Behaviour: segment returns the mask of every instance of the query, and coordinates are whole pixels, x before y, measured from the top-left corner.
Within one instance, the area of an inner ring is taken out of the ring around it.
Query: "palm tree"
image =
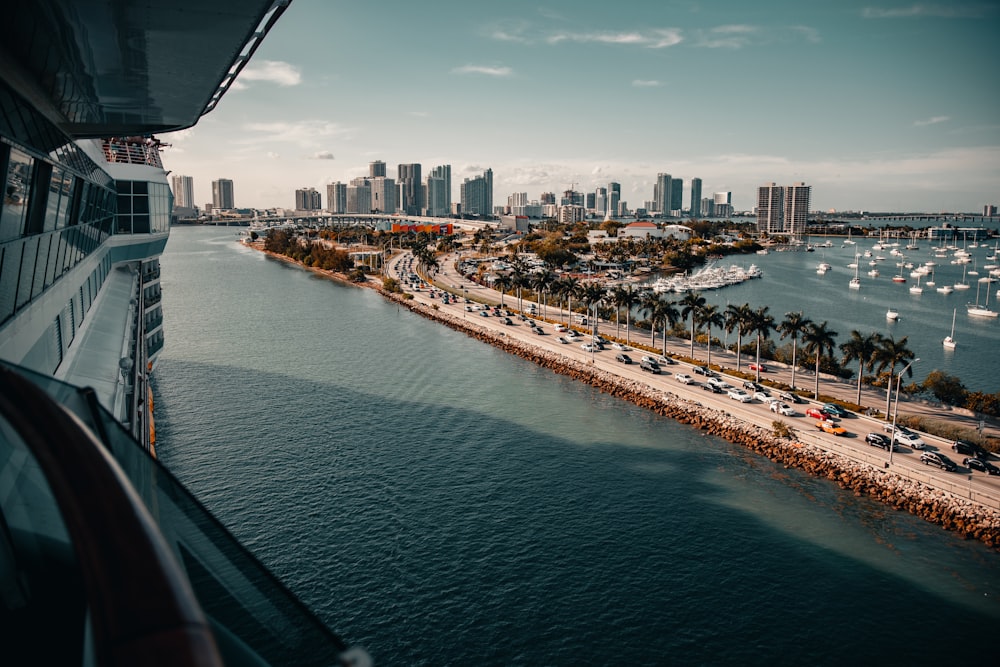
[[[880,337],[879,348],[874,355],[878,373],[883,372],[886,368],[890,369],[889,379],[887,385],[887,401],[885,415],[889,414],[892,385],[892,379],[896,365],[909,363],[915,359],[915,353],[907,347],[908,337],[903,337],[897,342],[893,336]],[[912,368],[907,368],[908,377],[912,377]]]
[[[634,289],[632,285],[628,285],[622,288],[619,302],[621,306],[625,308],[626,314],[626,342],[630,344],[630,319],[631,309],[636,306],[639,301],[639,293]]]
[[[544,296],[555,279],[555,275],[553,271],[545,267],[544,269],[534,274],[532,280],[532,286],[542,300],[543,314],[543,319],[546,315],[547,300]]]
[[[625,291],[625,286],[616,286],[611,289],[610,299],[615,308],[616,337],[619,337],[620,325],[620,314]]]
[[[578,279],[572,276],[564,276],[559,291],[561,295],[566,297],[568,301],[567,311],[568,311],[567,319],[570,323],[572,319],[572,297],[577,294],[580,288],[580,284]]]
[[[518,301],[518,311],[523,311],[522,288],[530,286],[530,276],[523,271],[516,263],[510,275],[512,280],[512,287],[516,288]]]
[[[737,364],[737,372],[739,372],[741,364],[741,352],[742,336],[744,332],[748,332],[753,314],[753,310],[747,302],[739,306],[731,305],[727,306],[724,316],[725,320],[724,325],[727,331],[731,333],[735,329],[737,332],[737,344],[736,348]]]
[[[812,324],[811,320],[805,317],[801,311],[797,312],[789,312],[785,314],[785,318],[777,328],[781,334],[780,338],[783,339],[790,337],[793,345],[792,358],[792,366],[791,385],[793,391],[795,387],[795,382],[797,346],[798,337],[802,336],[808,326]]]
[[[875,362],[875,354],[879,348],[881,335],[875,332],[864,336],[856,330],[851,330],[851,339],[839,346],[843,356],[842,363],[846,364],[856,360],[859,364],[856,404],[860,405],[863,374],[866,368],[870,370]]]
[[[666,338],[667,332],[679,319],[680,315],[673,301],[665,301],[657,299],[655,304],[652,310],[651,319],[652,328],[655,333],[657,323],[662,325],[662,343],[663,355],[666,356]],[[652,345],[655,349],[655,338]]]
[[[656,323],[654,315],[657,311],[661,302],[657,294],[650,292],[643,295],[639,304],[639,311],[644,317],[648,317],[650,321],[651,337],[651,346],[655,348],[655,339]]]
[[[597,329],[597,306],[605,297],[606,293],[604,287],[597,283],[586,283],[580,291],[580,297],[587,306],[588,314],[591,308],[594,310],[592,326],[592,330],[596,333]]]
[[[710,368],[711,362],[712,332],[712,326],[721,327],[724,325],[724,318],[723,313],[719,310],[719,306],[714,304],[706,304],[696,315],[700,326],[707,326],[708,341],[707,364]]]
[[[752,312],[751,321],[748,331],[756,334],[756,380],[759,384],[761,371],[760,360],[760,352],[762,339],[768,339],[771,332],[776,329],[774,317],[770,315],[768,306],[763,306]]]
[[[501,273],[493,280],[493,288],[500,291],[501,296],[500,299],[500,304],[502,308],[504,305],[504,296],[506,291],[512,287],[513,281],[510,275]]]
[[[695,332],[697,320],[696,314],[706,305],[706,299],[696,292],[687,291],[678,303],[681,307],[680,313],[682,318],[691,318],[690,357],[694,359],[694,350]]]
[[[823,324],[810,323],[802,335],[802,339],[807,354],[815,354],[815,380],[814,399],[819,399],[820,364],[822,356],[826,354],[832,355],[835,347],[835,339],[837,332],[827,329],[828,322],[824,320]]]

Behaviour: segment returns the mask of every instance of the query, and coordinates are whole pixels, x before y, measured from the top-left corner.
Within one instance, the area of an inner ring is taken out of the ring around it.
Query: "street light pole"
[[[896,424],[898,412],[898,406],[901,378],[904,373],[915,363],[920,361],[920,359],[916,358],[904,367],[897,376],[896,393],[893,413],[892,428],[890,435],[889,462],[891,466],[892,460],[892,456],[895,446]]]

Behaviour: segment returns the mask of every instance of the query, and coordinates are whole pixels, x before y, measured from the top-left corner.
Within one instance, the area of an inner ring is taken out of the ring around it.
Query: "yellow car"
[[[825,421],[818,421],[816,424],[818,429],[826,433],[832,434],[837,436],[841,436],[847,433],[846,429],[831,422]]]

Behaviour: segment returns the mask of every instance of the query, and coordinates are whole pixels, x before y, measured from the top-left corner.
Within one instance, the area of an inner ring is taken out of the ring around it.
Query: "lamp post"
[[[892,460],[892,456],[895,445],[896,425],[898,410],[898,405],[901,377],[913,364],[920,361],[920,359],[916,358],[904,367],[897,376],[896,394],[893,412],[892,429],[890,435],[889,463],[891,466]]]

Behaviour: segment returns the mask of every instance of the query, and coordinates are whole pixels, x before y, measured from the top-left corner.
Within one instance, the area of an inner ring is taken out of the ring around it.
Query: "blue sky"
[[[294,189],[313,186],[325,194],[325,184],[366,175],[369,161],[382,159],[394,177],[396,164],[452,165],[454,202],[462,179],[494,170],[494,203],[501,204],[511,192],[527,192],[529,199],[574,187],[585,192],[614,180],[622,184],[622,197],[633,208],[652,198],[657,172],[684,178],[686,207],[690,178],[701,177],[704,195],[731,190],[736,210],[752,208],[758,184],[804,182],[812,186],[813,210],[980,211],[985,203],[1000,204],[1000,101],[995,44],[1000,3],[829,0],[706,0],[502,2],[294,0],[219,106],[191,129],[162,137],[174,146],[163,156],[169,170],[194,177],[197,202],[211,201],[211,179],[232,178],[237,206],[294,206]]]

